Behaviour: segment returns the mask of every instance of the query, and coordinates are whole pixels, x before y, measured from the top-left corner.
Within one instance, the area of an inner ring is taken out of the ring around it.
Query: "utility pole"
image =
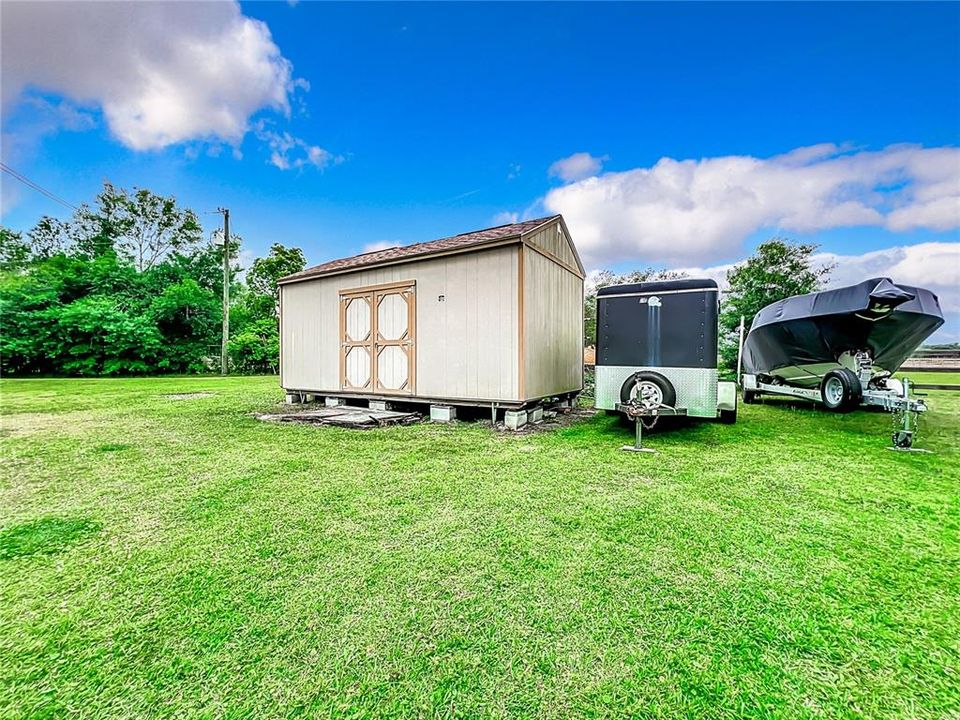
[[[228,356],[229,322],[229,294],[230,272],[230,252],[229,243],[230,239],[229,222],[229,208],[218,208],[218,212],[223,214],[224,227],[223,236],[224,249],[223,256],[223,285],[221,363],[221,375],[227,375],[229,371]]]

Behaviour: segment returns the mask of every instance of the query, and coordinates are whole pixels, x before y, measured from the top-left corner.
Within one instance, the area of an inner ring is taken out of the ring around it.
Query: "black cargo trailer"
[[[707,279],[682,279],[610,286],[597,291],[596,408],[621,411],[632,417],[674,415],[719,419],[732,423],[736,420],[737,396],[735,384],[717,382],[719,290],[715,281]]]

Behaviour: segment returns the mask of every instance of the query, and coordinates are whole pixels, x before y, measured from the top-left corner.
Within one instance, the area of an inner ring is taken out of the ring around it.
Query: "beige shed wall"
[[[519,400],[518,245],[436,258],[282,285],[281,382],[286,389],[339,393],[339,290],[409,280],[416,280],[416,397],[474,400]]]
[[[570,244],[563,232],[563,227],[558,219],[548,225],[525,237],[527,242],[553,255],[572,268],[578,268],[578,263]]]
[[[524,394],[528,399],[582,390],[583,382],[582,344],[583,328],[583,280],[565,268],[531,249],[524,249],[523,265],[524,269],[525,365]]]

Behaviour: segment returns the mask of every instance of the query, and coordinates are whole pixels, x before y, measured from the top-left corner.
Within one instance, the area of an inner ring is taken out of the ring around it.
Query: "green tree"
[[[98,212],[96,216],[105,232],[113,237],[117,250],[132,260],[137,270],[141,272],[150,269],[173,252],[184,253],[198,246],[202,239],[202,229],[195,213],[191,210],[178,207],[174,197],[158,195],[146,189],[136,188],[131,192],[105,183],[103,191],[97,197]]]
[[[306,264],[305,256],[301,249],[296,247],[288,248],[279,243],[275,243],[271,246],[268,256],[254,260],[247,274],[247,285],[252,293],[262,296],[268,296],[273,299],[273,310],[276,315],[279,310],[279,288],[278,281],[285,276],[301,271],[305,268]]]
[[[231,310],[231,328],[235,328],[229,347],[231,359],[237,369],[243,372],[275,372],[279,365],[279,280],[283,277],[304,269],[306,262],[302,249],[289,248],[275,242],[266,257],[255,259],[246,276],[246,290],[239,295],[238,302]]]
[[[819,246],[811,244],[800,244],[778,237],[762,243],[753,255],[727,272],[728,290],[723,299],[720,319],[721,329],[721,357],[723,365],[730,369],[735,369],[738,349],[739,324],[741,316],[745,318],[747,333],[756,313],[769,304],[793,295],[818,291],[834,265],[814,266],[813,255]]]
[[[608,270],[601,270],[594,276],[593,280],[585,293],[584,302],[584,347],[595,346],[597,337],[596,332],[596,303],[597,291],[602,288],[613,285],[636,283],[658,280],[671,280],[686,277],[686,273],[674,271],[647,269],[618,274]]]
[[[5,271],[0,273],[0,320],[2,327],[0,334],[0,365],[4,374],[56,373],[55,357],[46,352],[56,324],[56,314],[54,309],[59,307],[59,293],[55,283],[38,277],[36,272],[17,273]]]
[[[205,369],[205,358],[210,352],[211,341],[220,332],[221,310],[221,300],[211,291],[202,287],[192,278],[186,278],[176,283],[169,285],[153,299],[148,312],[153,321],[166,349],[157,366],[164,370],[197,372]]]
[[[88,375],[109,375],[148,372],[156,368],[158,355],[162,347],[162,340],[155,326],[148,317],[123,307],[116,298],[94,295],[76,301],[58,310],[55,332],[58,344],[63,351],[60,355],[60,370],[69,374]]]
[[[27,234],[0,227],[0,372],[12,374],[69,374],[86,375],[201,371],[208,368],[220,345],[223,243],[216,243],[216,234],[204,243],[195,213],[174,200],[143,189],[125,190],[106,183],[91,205],[83,205],[67,220],[44,216]],[[274,243],[268,255],[253,263],[246,284],[235,261],[231,278],[231,350],[236,369],[249,372],[277,372],[279,340],[277,306],[279,277],[304,269],[303,251]],[[234,259],[238,254],[241,237],[232,235],[229,251]]]
[[[106,183],[92,206],[82,205],[67,221],[43,216],[27,234],[28,244],[20,234],[4,229],[0,242],[0,315],[4,321],[0,338],[0,368],[6,373],[32,373],[103,374],[189,371],[202,369],[212,346],[219,341],[222,249],[201,245],[201,231],[192,210],[178,207],[174,199],[143,190],[127,191]]]
[[[29,239],[31,258],[36,260],[48,258],[66,251],[70,243],[70,223],[47,216],[43,216],[27,234]]]
[[[263,372],[276,373],[279,365],[279,334],[277,322],[272,318],[262,318],[249,323],[240,331],[231,337],[228,347],[229,354],[234,367],[239,371],[248,373]]]
[[[22,233],[11,230],[5,227],[0,227],[0,271],[15,272],[21,271],[28,265],[31,255],[29,243],[23,239]]]

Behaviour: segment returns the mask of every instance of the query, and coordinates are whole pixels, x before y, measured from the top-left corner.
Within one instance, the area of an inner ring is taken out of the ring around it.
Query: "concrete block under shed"
[[[325,397],[325,406],[330,407],[337,407],[345,404],[345,400],[341,398],[331,397]]]
[[[394,409],[393,403],[388,402],[388,401],[370,400],[368,405],[369,409],[383,412],[390,411]]]
[[[517,430],[527,424],[528,419],[528,415],[527,411],[521,410],[507,410],[504,415],[504,423],[507,428],[513,430]]]
[[[309,393],[303,394],[303,402],[307,403],[311,403],[317,401],[318,397],[317,395]]]
[[[456,411],[454,407],[442,405],[430,405],[430,419],[434,422],[453,422],[456,418]]]
[[[299,393],[286,393],[286,404],[293,404],[300,403],[301,399]]]

